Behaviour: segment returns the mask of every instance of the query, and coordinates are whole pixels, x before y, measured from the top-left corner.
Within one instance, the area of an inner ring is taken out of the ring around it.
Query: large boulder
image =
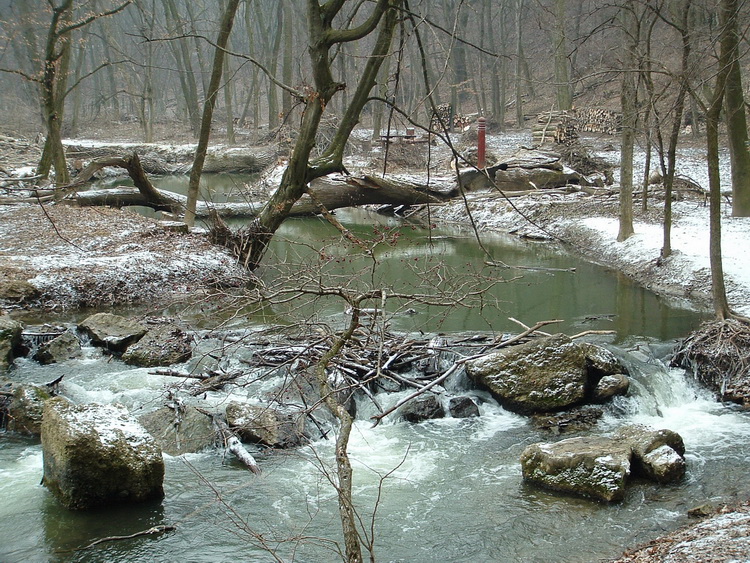
[[[173,456],[205,450],[214,444],[216,435],[211,418],[190,406],[183,406],[175,408],[164,407],[140,417],[139,421],[154,438],[163,452]]]
[[[90,337],[93,345],[102,346],[115,353],[122,353],[132,344],[138,341],[146,334],[147,330],[143,325],[133,320],[121,316],[108,313],[98,313],[87,318],[78,325],[78,330]]]
[[[521,455],[521,466],[524,480],[541,486],[548,489],[609,502],[621,500],[625,497],[625,485],[630,474],[630,461],[631,451],[627,444],[608,438],[596,437],[584,438],[578,437],[551,443],[532,444],[525,449]]]
[[[15,353],[18,349],[21,343],[21,336],[23,328],[22,324],[13,320],[7,316],[0,316],[0,371],[8,369],[13,361]]]
[[[301,411],[293,412],[285,412],[266,406],[258,406],[232,401],[226,407],[227,425],[244,441],[263,444],[272,447],[282,448],[299,446],[305,441],[305,413]]]
[[[44,473],[43,483],[65,507],[72,509],[84,509],[121,503],[144,501],[163,498],[164,464],[161,451],[147,431],[121,405],[75,405],[62,398],[55,398],[45,402],[42,425],[42,440]]]
[[[593,391],[603,377],[616,374],[622,374],[625,370],[611,353],[605,349],[591,344],[576,342],[561,334],[532,340],[524,344],[510,347],[466,362],[466,372],[472,380],[488,389],[505,408],[523,414],[563,410],[593,400]]]
[[[167,322],[150,327],[147,333],[136,343],[128,347],[122,356],[122,360],[129,364],[144,367],[167,366],[187,361],[192,356],[192,346],[193,338],[179,326],[172,322]]]
[[[631,474],[639,475],[660,483],[672,482],[681,478],[685,473],[684,448],[680,435],[668,430],[655,430],[640,426],[629,426],[621,429],[611,437],[576,437],[553,443],[539,443],[528,446],[521,454],[522,473],[524,480],[548,489],[608,502],[618,501],[624,498],[625,488]]]
[[[427,420],[439,418],[443,418],[445,414],[440,398],[432,393],[428,393],[419,396],[408,402],[400,409],[399,414],[402,419],[412,423],[418,423]]]
[[[532,444],[525,449],[521,455],[521,468],[524,480],[541,486],[548,489],[609,502],[622,500],[625,495],[625,485],[630,474],[630,461],[631,451],[627,444],[610,438],[596,437],[584,438],[578,437],[551,443]]]
[[[73,333],[66,331],[49,341],[41,344],[33,354],[33,358],[40,363],[44,365],[61,362],[82,356],[82,351],[80,341]]]

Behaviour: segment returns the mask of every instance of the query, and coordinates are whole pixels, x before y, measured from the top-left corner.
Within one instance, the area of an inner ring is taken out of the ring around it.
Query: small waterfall
[[[698,384],[685,369],[669,367],[663,361],[639,352],[626,352],[613,350],[629,370],[631,378],[631,389],[627,397],[618,397],[611,405],[606,422],[615,428],[624,422],[642,424],[658,428],[665,428],[678,432],[684,439],[688,447],[716,449],[725,445],[730,436],[736,440],[738,436],[750,437],[750,428],[747,414],[734,405],[718,402],[712,393]]]
[[[38,326],[29,326],[21,333],[22,345],[25,349],[29,350],[32,355],[40,346],[49,342],[62,334],[66,331],[66,327],[45,324]]]

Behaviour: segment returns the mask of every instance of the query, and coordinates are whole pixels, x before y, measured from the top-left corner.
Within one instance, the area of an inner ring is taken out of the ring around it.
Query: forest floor
[[[53,310],[76,307],[110,305],[179,296],[222,286],[242,285],[248,278],[225,250],[211,246],[204,233],[177,234],[159,226],[155,221],[127,211],[102,208],[78,208],[27,203],[22,205],[0,205],[0,282],[16,280],[29,281],[42,291],[41,305]],[[704,193],[687,192],[674,204],[673,255],[666,259],[659,258],[663,243],[660,223],[663,201],[652,199],[646,212],[636,202],[635,235],[622,242],[617,242],[617,196],[588,196],[584,194],[550,195],[541,194],[508,200],[491,193],[470,193],[466,200],[432,207],[431,220],[468,225],[467,207],[478,230],[514,232],[520,236],[558,240],[586,258],[622,272],[667,299],[675,299],[694,307],[710,309],[710,266],[708,258],[708,210]],[[740,504],[624,555],[621,562],[750,560],[750,504]],[[750,261],[745,258],[750,244],[750,218],[732,218],[727,201],[722,214],[724,267],[731,307],[745,315],[750,315]],[[12,176],[29,170],[38,157],[40,146],[32,141],[17,141],[0,135],[0,170]],[[702,150],[696,149],[687,155],[681,171],[704,187]]]

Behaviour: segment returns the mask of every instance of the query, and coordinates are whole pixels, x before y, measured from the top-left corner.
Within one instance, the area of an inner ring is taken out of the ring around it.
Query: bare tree
[[[713,305],[715,314],[718,319],[723,320],[732,316],[727,299],[721,251],[721,186],[719,168],[719,132],[720,116],[725,96],[728,79],[731,67],[731,60],[735,44],[731,36],[730,20],[735,16],[733,0],[722,0],[719,9],[719,46],[718,69],[714,86],[706,113],[706,136],[708,173],[709,179],[710,257]]]
[[[274,233],[286,218],[294,203],[302,197],[309,182],[316,178],[344,169],[342,160],[346,143],[374,86],[379,70],[389,51],[401,0],[376,0],[360,24],[342,28],[335,27],[334,22],[346,4],[351,7],[354,3],[338,0],[322,4],[315,0],[308,0],[307,11],[310,44],[309,48],[314,84],[298,94],[304,104],[298,137],[289,162],[279,186],[252,225],[253,238],[246,262],[251,269],[258,265]],[[334,79],[330,51],[339,44],[360,40],[379,28],[378,35],[335,135],[319,157],[311,160],[317,131],[324,112],[334,95],[347,85]]]
[[[740,3],[736,0],[724,0],[721,9],[726,15],[724,37],[722,41],[722,49],[727,49],[726,62],[729,66],[726,81],[725,101],[727,129],[731,161],[732,195],[732,215],[738,217],[750,217],[750,150],[748,146],[748,136],[745,103],[739,59],[740,55],[740,32],[738,22],[740,15]]]
[[[223,14],[216,43],[212,71],[204,106],[199,137],[189,181],[187,205],[184,220],[190,226],[194,225],[196,205],[199,191],[200,179],[207,151],[214,109],[223,73],[226,48],[233,25],[236,12],[239,4],[239,0],[229,0]]]

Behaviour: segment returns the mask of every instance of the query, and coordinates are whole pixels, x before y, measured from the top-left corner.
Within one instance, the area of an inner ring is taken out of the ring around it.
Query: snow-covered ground
[[[710,272],[708,208],[695,202],[676,204],[674,210],[678,217],[671,231],[671,243],[674,254],[661,266],[666,269],[665,277],[671,278],[671,284],[687,287],[698,279],[706,279]],[[726,205],[722,218],[722,260],[730,305],[745,316],[750,314],[750,218],[732,217]],[[596,232],[604,244],[609,247],[609,253],[622,262],[630,263],[634,268],[646,268],[658,257],[663,246],[663,229],[661,225],[639,222],[635,224],[635,235],[622,242],[617,242],[618,222],[615,218],[592,217],[581,221],[583,226]]]

